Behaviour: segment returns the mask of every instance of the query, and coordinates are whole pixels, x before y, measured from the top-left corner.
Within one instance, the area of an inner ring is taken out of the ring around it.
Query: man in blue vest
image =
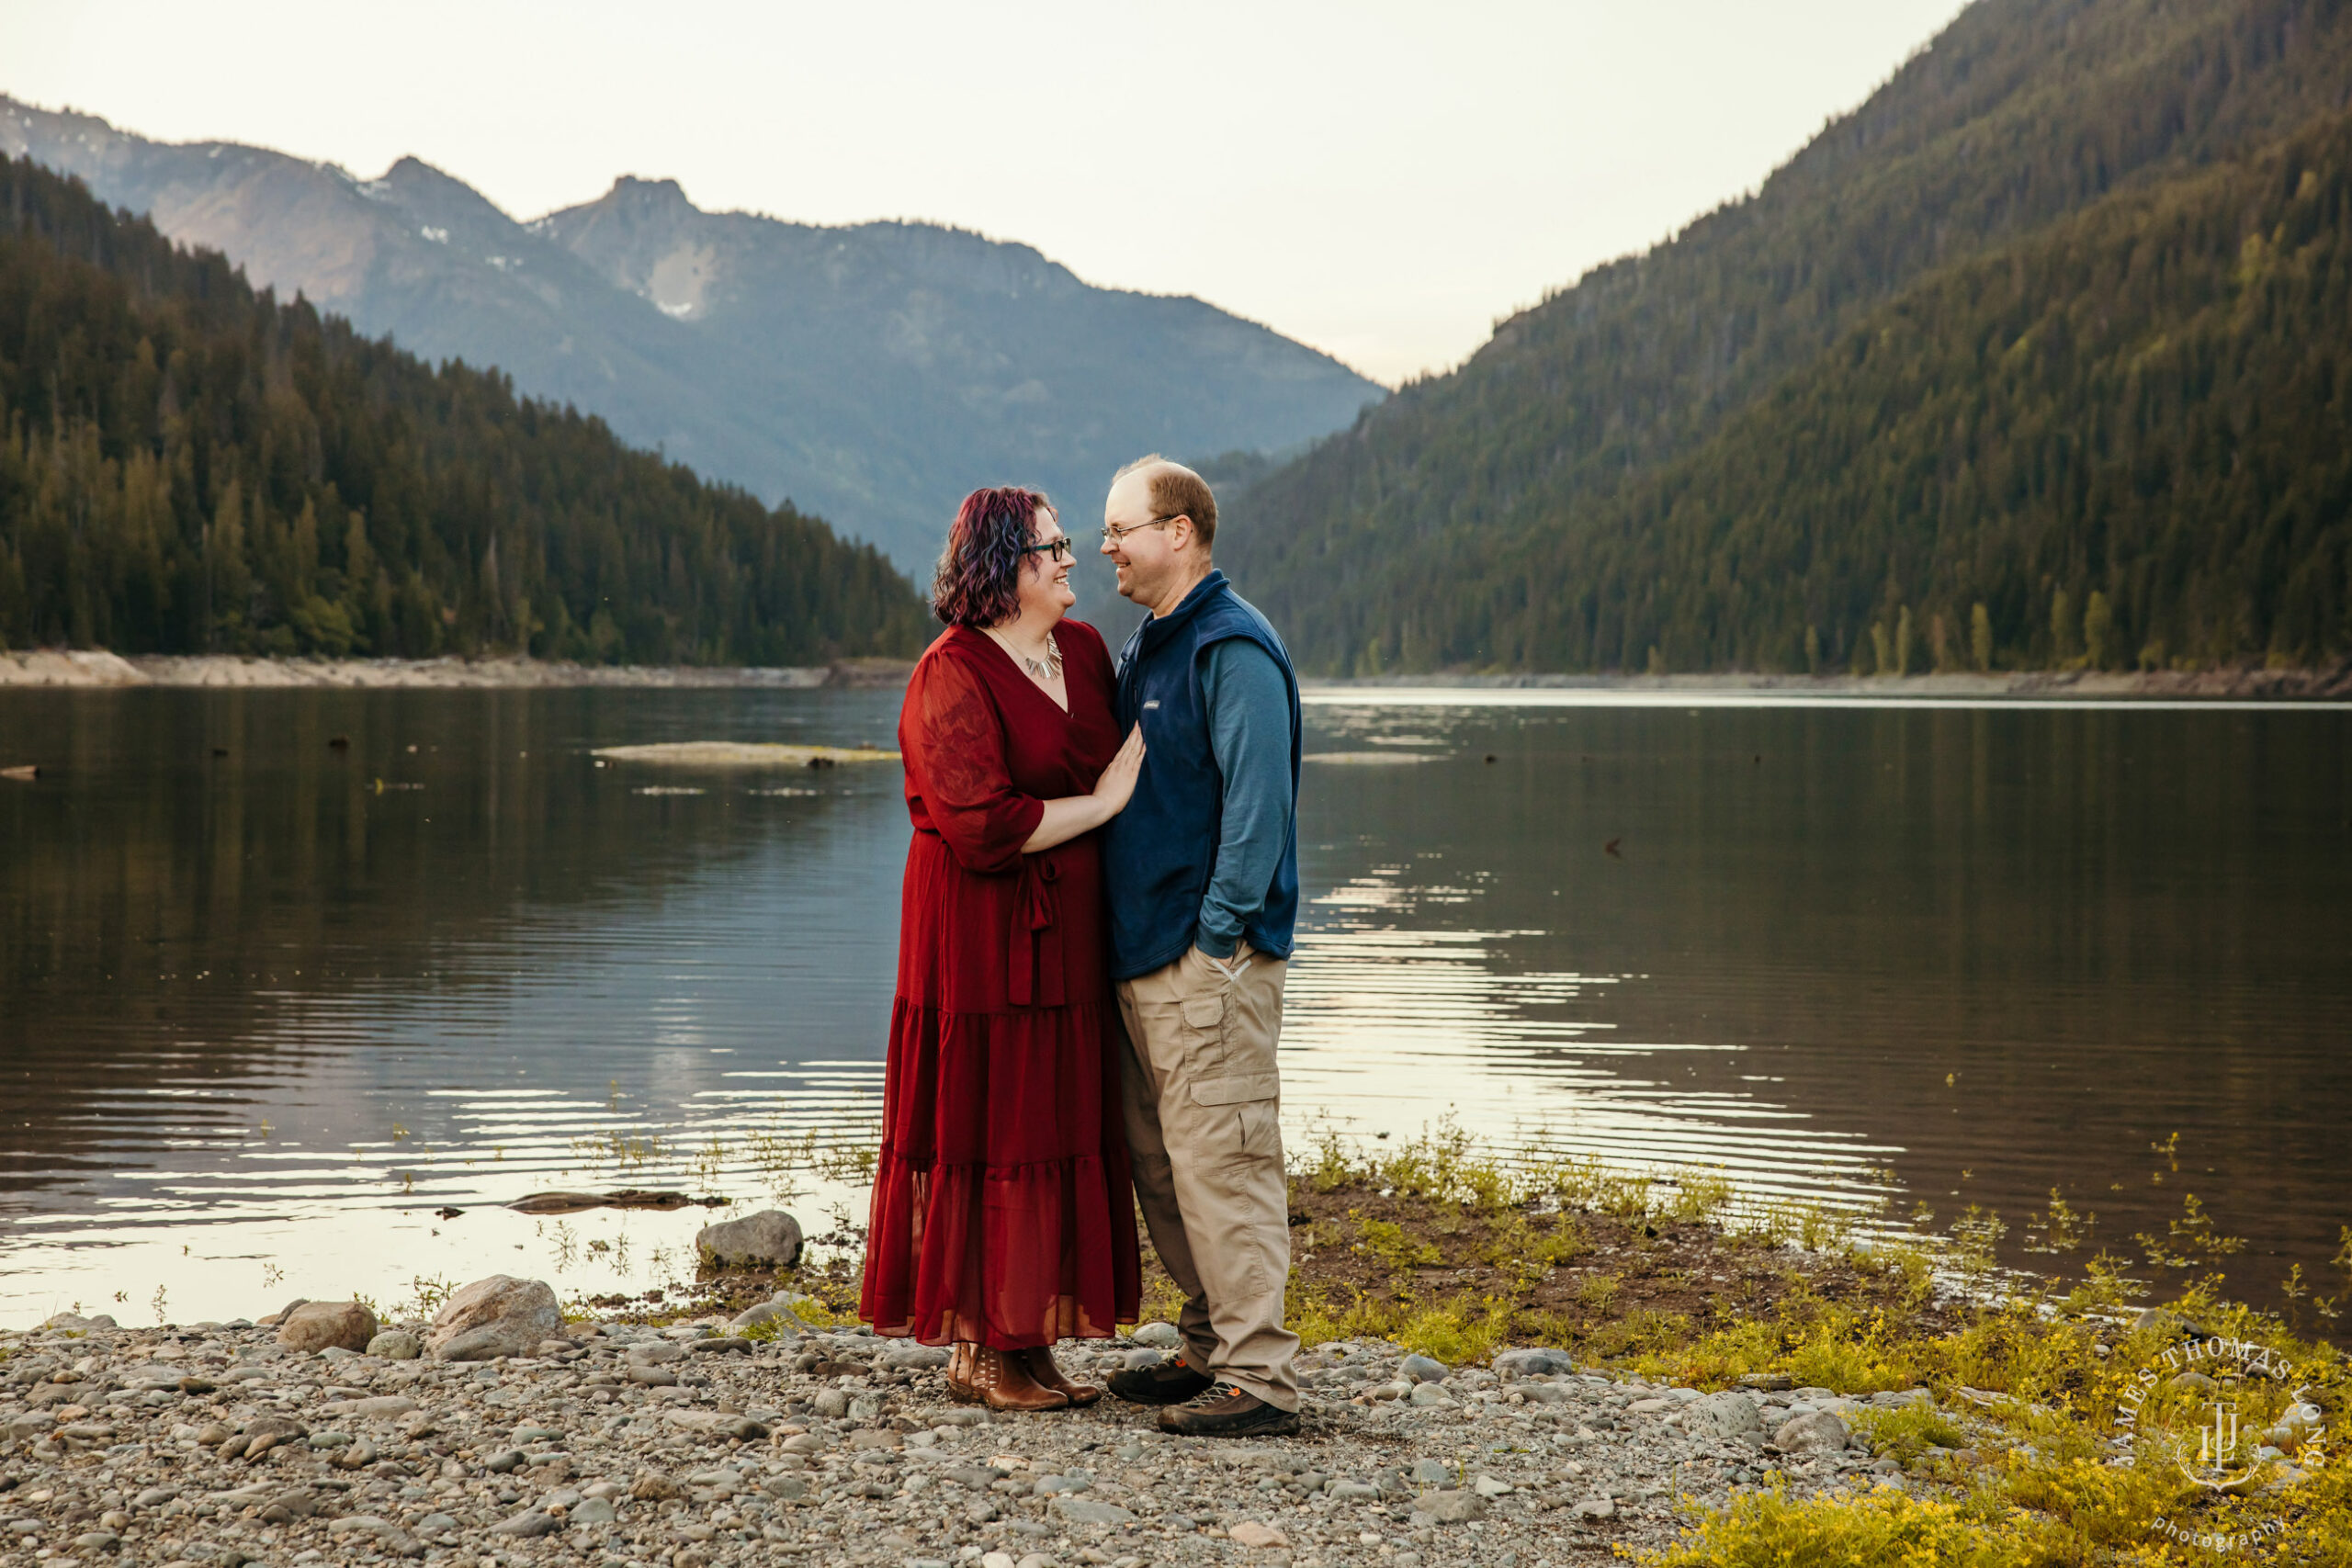
[[[1216,498],[1195,472],[1154,455],[1121,469],[1107,498],[1102,550],[1115,565],[1120,593],[1151,613],[1122,650],[1116,702],[1121,730],[1141,723],[1148,750],[1130,805],[1104,831],[1112,955],[1125,1038],[1123,1107],[1139,1204],[1158,1256],[1184,1296],[1179,1357],[1112,1378],[1113,1393],[1159,1406],[1163,1430],[1200,1436],[1261,1436],[1297,1430],[1296,1337],[1283,1325],[1289,1258],[1287,1190],[1279,1125],[1278,1044],[1283,985],[1298,900],[1295,819],[1302,739],[1297,683],[1281,638],[1215,568]]]

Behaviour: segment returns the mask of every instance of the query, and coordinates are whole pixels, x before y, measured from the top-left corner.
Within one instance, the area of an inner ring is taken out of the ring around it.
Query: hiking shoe
[[[1107,1381],[1110,1393],[1124,1400],[1137,1404],[1169,1405],[1182,1404],[1211,1388],[1215,1380],[1191,1367],[1180,1356],[1146,1368],[1126,1370],[1115,1373]]]
[[[1299,1415],[1275,1407],[1232,1383],[1220,1381],[1186,1403],[1162,1411],[1158,1420],[1160,1430],[1184,1436],[1226,1437],[1289,1435],[1298,1432]]]

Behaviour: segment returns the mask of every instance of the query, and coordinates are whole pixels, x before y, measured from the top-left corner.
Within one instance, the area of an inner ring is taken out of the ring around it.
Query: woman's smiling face
[[[1074,561],[1074,548],[1066,545],[1059,554],[1050,548],[1035,549],[1023,557],[1019,583],[1020,617],[1049,626],[1059,620],[1075,603],[1075,593],[1067,581]],[[1050,547],[1067,539],[1054,511],[1041,507],[1033,517],[1031,535],[1032,546]]]

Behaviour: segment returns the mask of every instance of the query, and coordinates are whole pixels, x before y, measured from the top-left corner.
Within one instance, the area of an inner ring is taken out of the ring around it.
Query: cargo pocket
[[[1279,1079],[1276,1074],[1245,1072],[1193,1080],[1187,1089],[1194,1106],[1194,1148],[1212,1205],[1210,1227],[1219,1239],[1220,1268],[1235,1301],[1248,1301],[1281,1292],[1286,1260],[1287,1234],[1279,1131]]]
[[[1204,1078],[1213,1078],[1223,1067],[1226,1052],[1225,1029],[1227,1002],[1222,995],[1192,998],[1181,1003],[1186,1075],[1195,1082],[1197,1103],[1227,1103],[1222,1101],[1197,1100],[1197,1085]]]

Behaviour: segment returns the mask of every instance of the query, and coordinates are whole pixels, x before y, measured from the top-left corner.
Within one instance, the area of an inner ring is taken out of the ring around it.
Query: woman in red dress
[[[904,877],[899,963],[885,1087],[884,1120],[860,1312],[878,1333],[952,1347],[950,1393],[1001,1409],[1051,1409],[1094,1403],[1102,1391],[1069,1382],[1050,1350],[1061,1337],[1107,1337],[1139,1311],[1138,1253],[1121,1115],[1097,829],[1126,806],[1143,754],[1139,730],[1122,744],[1113,714],[1114,671],[1102,637],[1091,626],[1067,619],[1071,547],[1045,496],[1023,489],[975,491],[956,516],[933,588],[934,612],[950,626],[915,666],[898,730],[914,830]]]

